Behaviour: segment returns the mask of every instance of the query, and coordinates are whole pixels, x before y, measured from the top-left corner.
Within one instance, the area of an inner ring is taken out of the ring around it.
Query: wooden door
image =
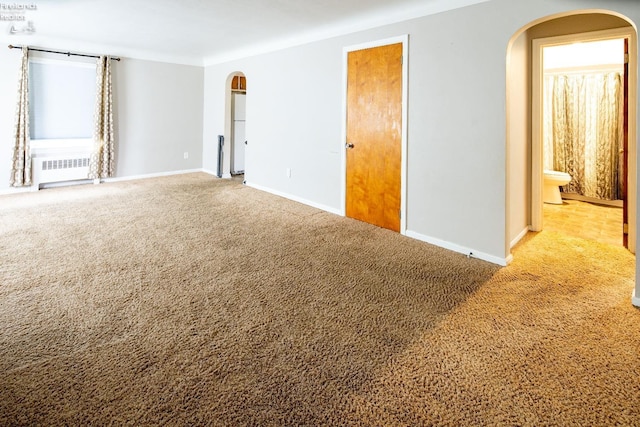
[[[402,43],[348,52],[347,88],[346,207],[346,216],[395,231],[400,231],[401,168],[402,107]]]

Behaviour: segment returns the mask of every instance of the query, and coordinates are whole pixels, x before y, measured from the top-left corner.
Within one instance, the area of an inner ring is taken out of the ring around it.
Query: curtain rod
[[[30,50],[49,53],[60,54],[70,56],[75,56],[95,58],[99,58],[101,56],[96,55],[92,55],[75,53],[58,51],[27,47]],[[23,47],[21,46],[7,45],[9,49],[20,49]],[[122,60],[118,57],[111,57],[110,59],[118,61]]]

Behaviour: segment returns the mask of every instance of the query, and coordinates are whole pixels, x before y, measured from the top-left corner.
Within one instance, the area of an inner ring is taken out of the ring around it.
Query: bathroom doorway
[[[506,154],[507,159],[506,188],[507,204],[505,214],[507,218],[505,248],[510,258],[512,249],[531,231],[541,231],[543,224],[543,168],[541,90],[542,86],[541,49],[532,45],[534,40],[562,36],[567,38],[563,42],[594,40],[606,38],[624,38],[628,44],[628,60],[625,86],[628,91],[625,114],[627,118],[625,132],[628,139],[626,172],[627,180],[628,250],[634,254],[636,245],[637,159],[638,54],[638,42],[637,27],[632,20],[617,12],[600,9],[584,9],[557,13],[529,22],[514,33],[507,46],[506,129],[507,133]],[[633,305],[640,306],[640,284],[636,283],[632,299]],[[580,37],[587,34],[590,38]]]
[[[628,39],[614,35],[598,33],[573,35],[568,41],[565,36],[534,40],[534,51],[540,53],[541,85],[541,125],[543,180],[543,221],[545,229],[610,244],[628,246],[627,195],[628,136],[626,122],[628,78],[628,59]],[[567,179],[557,179],[563,174]]]
[[[549,229],[593,240],[622,245],[629,248],[629,204],[628,200],[629,176],[634,176],[629,166],[630,155],[635,158],[628,145],[628,102],[629,76],[628,72],[630,35],[627,28],[536,39],[533,40],[532,94],[532,230]],[[562,201],[560,206],[543,202],[545,171],[564,172],[571,176],[571,182],[561,186]]]

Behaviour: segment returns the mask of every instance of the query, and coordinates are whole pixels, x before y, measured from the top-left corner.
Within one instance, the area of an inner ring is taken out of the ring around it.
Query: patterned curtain
[[[554,75],[545,77],[545,104],[544,159],[545,169],[552,169],[569,173],[572,177],[572,181],[564,187],[565,191],[599,199],[615,200],[620,198],[620,181],[619,176],[621,169],[619,152],[622,139],[622,89],[620,73],[611,72],[579,75]]]
[[[22,47],[22,57],[21,68],[18,87],[18,99],[14,131],[14,149],[12,161],[12,167],[10,179],[10,185],[15,187],[24,186],[29,186],[32,184],[31,177],[31,161],[29,129],[29,105],[28,82],[29,69],[28,56],[28,47]]]
[[[101,56],[97,61],[97,88],[95,116],[94,143],[94,149],[91,156],[89,174],[89,179],[97,179],[111,177],[114,171],[115,146],[113,121],[112,98],[111,58],[107,56]]]

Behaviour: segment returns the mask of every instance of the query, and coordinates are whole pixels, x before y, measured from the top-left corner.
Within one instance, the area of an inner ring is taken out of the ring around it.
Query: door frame
[[[347,46],[343,48],[343,71],[342,124],[342,135],[339,150],[341,154],[341,215],[346,217],[346,186],[347,164],[346,159],[347,109],[348,69],[348,55],[350,52],[389,45],[393,44],[402,43],[402,119],[401,142],[401,163],[400,226],[400,234],[406,235],[407,213],[407,129],[408,83],[408,54],[409,34]]]
[[[542,52],[544,47],[548,46],[580,42],[625,38],[629,41],[629,70],[637,70],[636,46],[637,42],[632,28],[624,27],[622,28],[565,35],[532,40],[532,113],[531,192],[531,218],[530,231],[540,231],[543,227],[543,205],[542,198],[543,178],[542,163],[543,159],[542,128],[542,89],[543,68]],[[636,188],[637,152],[636,127],[634,119],[636,115],[637,76],[632,71],[629,75],[629,88],[628,111],[629,122],[628,135],[628,167],[626,171],[628,185],[627,189],[628,235],[628,248],[630,252],[635,253],[636,243],[636,215],[637,205]]]

